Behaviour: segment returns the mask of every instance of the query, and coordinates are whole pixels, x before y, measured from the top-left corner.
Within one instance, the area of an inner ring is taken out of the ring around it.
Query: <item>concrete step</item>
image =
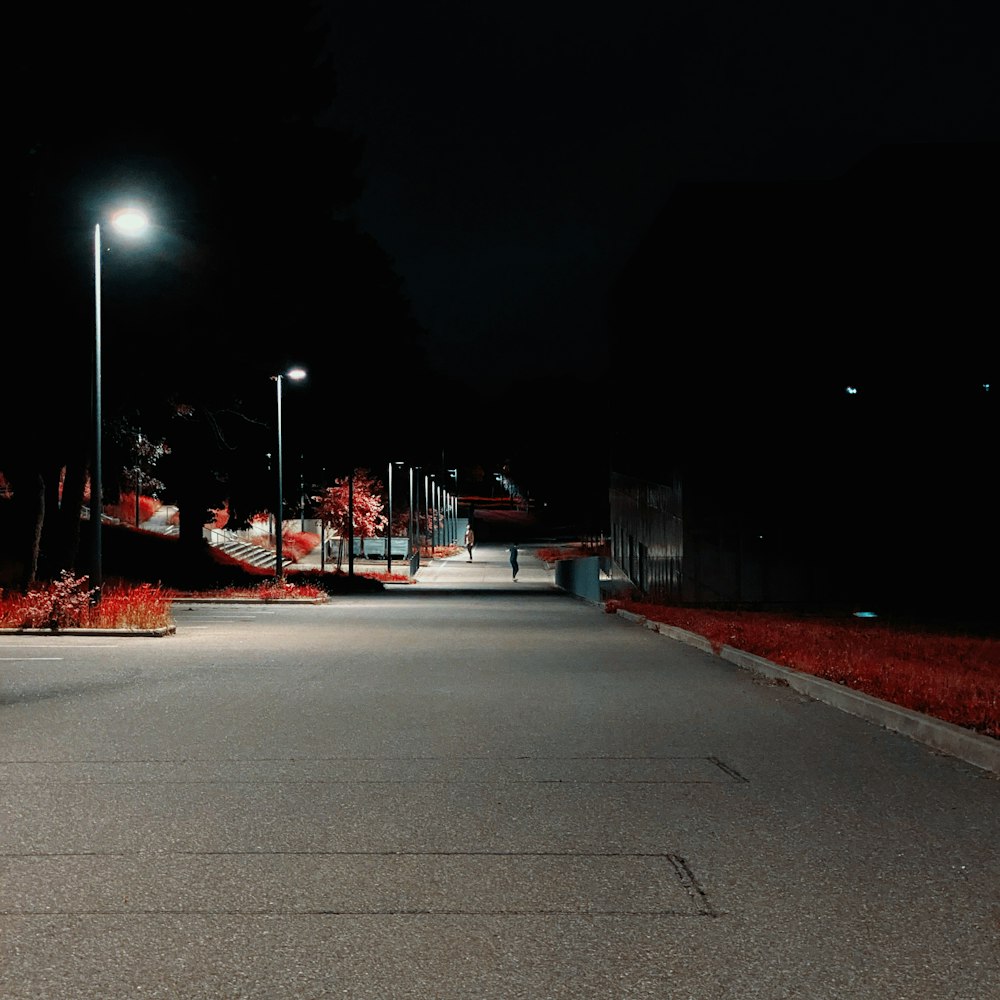
[[[276,569],[276,553],[266,548],[236,539],[227,539],[214,546],[234,558],[259,568]],[[283,557],[282,562],[286,567],[293,561]]]

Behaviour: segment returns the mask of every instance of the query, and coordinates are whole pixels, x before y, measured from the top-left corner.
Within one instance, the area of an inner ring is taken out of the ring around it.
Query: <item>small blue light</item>
[[[851,395],[855,395],[858,393],[858,389],[852,386],[848,386],[846,389],[847,394]]]
[[[853,615],[855,617],[867,619],[872,618],[876,618],[877,616],[876,612],[866,611],[861,611],[857,612],[854,612]]]

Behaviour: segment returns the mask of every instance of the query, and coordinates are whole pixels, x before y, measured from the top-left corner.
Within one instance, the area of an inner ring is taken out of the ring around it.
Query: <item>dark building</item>
[[[995,241],[998,224],[996,144],[891,146],[876,151],[839,178],[779,183],[679,183],[620,277],[612,297],[612,357],[623,426],[610,443],[612,556],[642,592],[668,602],[760,606],[876,605],[903,611],[996,616],[998,536],[993,488],[997,455],[996,386],[988,388],[996,364]]]

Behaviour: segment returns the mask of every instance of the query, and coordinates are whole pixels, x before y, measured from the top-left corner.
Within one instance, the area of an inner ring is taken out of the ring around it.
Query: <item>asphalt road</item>
[[[0,636],[0,996],[5,1000],[408,998],[443,1000],[550,998],[745,1000],[987,1000],[1000,995],[1000,787],[997,776],[744,671],[697,648],[662,637],[549,587],[528,554],[523,587],[404,586],[376,595],[305,605],[176,605],[177,633],[163,638]]]

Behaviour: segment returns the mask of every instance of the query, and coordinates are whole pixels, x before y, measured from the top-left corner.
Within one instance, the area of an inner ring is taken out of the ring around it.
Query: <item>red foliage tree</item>
[[[386,527],[387,517],[383,514],[384,504],[382,497],[383,484],[366,469],[357,469],[353,478],[353,535],[361,539],[361,551],[364,552],[364,539],[378,535]],[[320,494],[312,498],[316,505],[317,516],[336,534],[342,538],[348,535],[351,485],[349,478],[336,479],[333,486],[328,487]]]

